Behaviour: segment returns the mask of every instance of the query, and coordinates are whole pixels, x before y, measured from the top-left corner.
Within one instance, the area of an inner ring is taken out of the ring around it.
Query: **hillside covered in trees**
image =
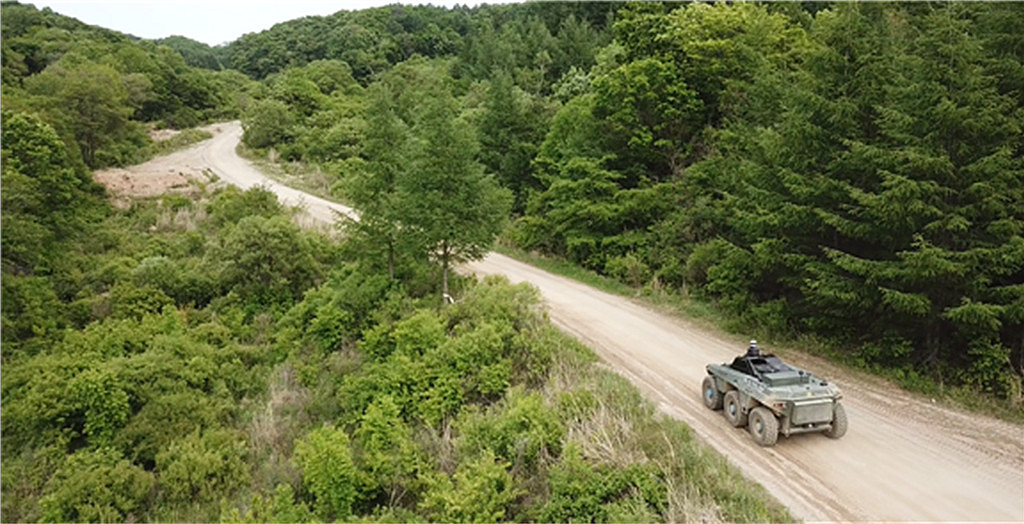
[[[215,49],[181,37],[143,41],[16,2],[2,3],[3,520],[326,521],[556,521],[781,520],[786,513],[696,443],[684,426],[662,420],[621,379],[592,367],[593,356],[547,324],[534,291],[495,279],[473,284],[449,272],[451,265],[483,254],[499,232],[517,246],[563,259],[646,290],[677,293],[709,302],[755,334],[823,339],[848,361],[917,381],[923,378],[1022,407],[1024,392],[1024,7],[1011,3],[693,3],[538,3],[453,9],[395,6],[289,21]],[[300,230],[269,192],[198,187],[195,199],[173,195],[113,210],[89,175],[92,168],[138,162],[157,151],[146,130],[236,118],[242,119],[246,146],[260,155],[319,168],[335,197],[355,205],[364,219],[334,236]],[[456,306],[438,307],[444,291],[459,296]],[[626,450],[593,439],[608,434]]]
[[[511,241],[523,248],[559,257],[641,288],[675,291],[710,302],[755,333],[795,337],[811,335],[825,341],[847,360],[866,367],[891,370],[913,383],[919,376],[1021,402],[1024,365],[1024,132],[1024,9],[1015,4],[712,4],[640,3],[632,4],[534,4],[446,10],[397,6],[293,21],[233,42],[224,50],[232,66],[262,80],[268,91],[244,117],[247,145],[275,151],[281,158],[319,165],[333,179],[334,194],[368,210],[375,205],[360,198],[368,170],[408,164],[403,145],[416,143],[420,76],[444,77],[479,145],[478,162],[513,194]],[[373,149],[374,138],[396,146]]]
[[[248,522],[363,521],[681,521],[699,516],[730,521],[788,521],[786,510],[695,439],[685,426],[661,416],[626,380],[596,366],[594,354],[551,326],[535,289],[496,278],[480,282],[438,270],[486,251],[509,216],[512,197],[479,163],[474,128],[461,118],[461,102],[443,69],[422,60],[391,69],[390,86],[356,82],[342,61],[313,62],[301,73],[286,71],[273,83],[258,83],[235,71],[198,69],[188,64],[211,54],[181,39],[149,43],[14,2],[3,4],[2,223],[2,516],[4,521],[89,522],[109,521]],[[196,183],[186,193],[139,200],[126,209],[114,208],[91,176],[93,168],[136,162],[161,150],[146,131],[246,115],[251,143],[261,136],[252,119],[278,110],[283,135],[268,134],[268,147],[318,118],[340,115],[336,134],[349,149],[333,154],[329,141],[318,150],[353,171],[345,193],[363,204],[366,220],[343,234],[303,230],[270,192]],[[403,106],[379,113],[381,128],[355,137],[345,133],[362,127],[366,104]],[[419,226],[397,234],[391,221],[400,212]],[[394,162],[412,162],[420,176],[396,175]],[[458,295],[458,303],[442,306],[444,291]],[[188,62],[172,47],[195,50]]]

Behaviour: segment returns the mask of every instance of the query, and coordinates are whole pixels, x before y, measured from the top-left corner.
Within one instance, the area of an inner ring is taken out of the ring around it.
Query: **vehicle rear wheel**
[[[848,422],[844,407],[837,401],[834,406],[834,413],[831,428],[824,433],[830,438],[837,439],[843,437],[847,431]]]
[[[779,426],[778,420],[772,412],[766,407],[760,406],[750,411],[749,430],[755,442],[764,447],[772,446],[777,442]]]
[[[723,400],[721,392],[718,391],[715,385],[715,381],[710,375],[704,378],[702,385],[702,395],[705,406],[712,410],[720,410],[723,406]]]
[[[732,390],[726,393],[723,400],[725,416],[731,425],[735,427],[743,427],[747,424],[748,416],[743,412],[738,391]]]

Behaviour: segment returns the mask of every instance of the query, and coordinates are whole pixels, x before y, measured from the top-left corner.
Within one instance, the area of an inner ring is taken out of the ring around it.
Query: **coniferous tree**
[[[420,92],[422,103],[415,113],[409,169],[400,177],[398,183],[403,212],[411,233],[430,257],[442,266],[442,293],[448,293],[448,274],[453,264],[482,257],[489,249],[507,217],[511,203],[511,193],[483,171],[483,166],[477,162],[478,142],[470,125],[459,117],[456,102],[444,77],[434,77]]]

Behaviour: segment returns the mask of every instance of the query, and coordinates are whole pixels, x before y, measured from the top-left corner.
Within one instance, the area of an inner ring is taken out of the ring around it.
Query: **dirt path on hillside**
[[[817,433],[780,439],[774,448],[759,448],[746,431],[730,427],[720,413],[704,409],[699,392],[706,363],[728,361],[745,348],[745,341],[708,330],[533,267],[494,253],[464,268],[479,274],[503,274],[514,282],[526,281],[538,287],[546,300],[552,322],[593,348],[603,359],[633,381],[663,411],[687,423],[703,439],[784,503],[795,516],[810,521],[946,521],[1024,522],[1024,427],[986,417],[951,410],[888,388],[884,381],[850,373],[808,356],[796,356],[798,363],[823,374],[842,387],[851,429],[844,438],[835,442]],[[152,164],[171,168],[170,172],[213,172],[222,180],[244,187],[262,185],[278,194],[284,203],[302,206],[312,219],[328,222],[353,211],[271,181],[233,152],[242,131],[237,123],[220,124],[221,132],[210,140],[118,175],[146,177]]]

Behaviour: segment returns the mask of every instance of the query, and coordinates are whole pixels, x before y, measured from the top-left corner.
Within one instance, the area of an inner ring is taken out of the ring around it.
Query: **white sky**
[[[517,0],[421,0],[158,0],[20,0],[26,4],[33,4],[40,9],[47,7],[58,13],[78,19],[83,22],[152,40],[178,34],[213,46],[233,41],[246,33],[263,31],[280,22],[313,15],[329,15],[341,10],[355,10],[399,3],[412,5],[423,4],[450,7],[457,4],[466,5],[511,3]]]

